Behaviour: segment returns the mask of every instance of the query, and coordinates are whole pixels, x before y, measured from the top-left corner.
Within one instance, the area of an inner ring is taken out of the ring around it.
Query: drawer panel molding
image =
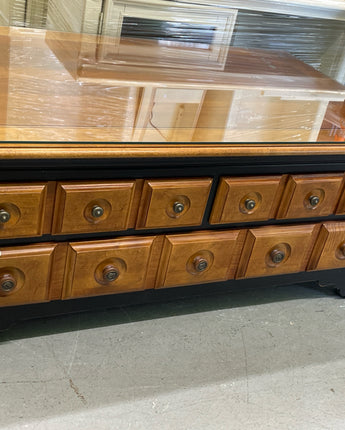
[[[43,183],[21,184],[0,184],[0,239],[7,238],[32,237],[40,236],[45,233],[50,233],[52,202],[51,195],[53,192],[54,184]]]
[[[245,231],[235,230],[230,231],[204,232],[176,235],[169,235],[165,237],[160,265],[156,284],[156,288],[171,287],[182,285],[199,284],[216,281],[224,281],[234,277],[237,264],[243,242]]]
[[[261,221],[274,218],[279,204],[284,185],[286,180],[286,176],[264,176],[262,177],[239,177],[221,178],[218,188],[210,219],[210,224],[227,223]]]
[[[50,293],[51,285],[52,267],[54,251],[57,246],[56,244],[49,243],[43,244],[18,247],[0,248],[0,307],[42,302],[49,301],[51,297]]]
[[[144,184],[142,198],[140,203],[137,224],[137,229],[146,228],[156,228],[186,226],[197,226],[201,224],[203,219],[212,183],[212,178],[200,178],[196,179],[186,179],[146,180]]]
[[[267,276],[305,271],[319,229],[319,225],[309,224],[307,225],[285,226],[269,226],[248,230],[236,277],[239,278],[245,278]]]
[[[345,221],[341,222],[329,222],[322,225],[312,253],[308,268],[310,270],[320,270],[340,268],[345,268]]]
[[[93,182],[85,183],[81,182],[69,183],[58,183],[57,188],[56,200],[53,225],[53,234],[66,233],[87,233],[125,230],[135,225],[130,225],[132,210],[137,211],[137,207],[133,207],[136,189],[136,181],[115,181],[113,182]]]
[[[284,191],[281,204],[278,211],[277,219],[290,219],[305,218],[327,216],[335,213],[343,183],[344,173],[340,174],[316,175],[294,175],[290,176]]]
[[[63,294],[63,298],[82,297],[148,289],[153,288],[161,249],[162,237],[128,237],[104,241],[81,242],[71,243],[68,248]]]

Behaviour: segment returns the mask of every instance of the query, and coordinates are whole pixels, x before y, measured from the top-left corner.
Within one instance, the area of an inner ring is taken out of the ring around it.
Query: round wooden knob
[[[208,262],[205,258],[201,257],[196,257],[193,262],[195,270],[198,272],[202,272],[206,270],[208,266]]]
[[[275,249],[271,252],[270,256],[273,263],[277,264],[281,263],[284,259],[285,257],[285,253],[283,251]]]
[[[103,280],[107,282],[112,282],[116,280],[119,277],[120,273],[118,269],[114,266],[110,265],[104,268],[102,273],[103,277]]]
[[[181,202],[175,202],[173,205],[173,209],[174,213],[179,214],[183,212],[185,208],[185,205]]]
[[[7,211],[3,209],[0,209],[0,222],[2,223],[6,223],[10,220],[11,216],[11,214]]]
[[[3,274],[0,279],[0,287],[3,292],[10,292],[16,287],[17,283],[16,279],[11,275],[9,274]]]
[[[312,196],[309,198],[309,202],[312,207],[316,207],[319,203],[320,202],[320,198],[317,196]]]
[[[253,210],[256,206],[256,201],[253,199],[246,199],[245,202],[245,208],[249,211]]]
[[[104,215],[104,210],[101,206],[97,205],[96,205],[92,207],[91,213],[92,217],[97,218],[99,218]]]

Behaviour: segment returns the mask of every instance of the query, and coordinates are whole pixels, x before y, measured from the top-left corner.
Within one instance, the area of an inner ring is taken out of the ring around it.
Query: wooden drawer
[[[66,275],[64,283],[63,298],[99,295],[153,288],[161,248],[162,238],[150,237],[127,237],[112,240],[74,243],[70,244],[67,252]]]
[[[52,197],[55,186],[54,184],[41,183],[23,184],[0,184],[0,238],[31,236],[37,236],[50,232],[52,203],[50,197]]]
[[[135,181],[117,181],[113,182],[90,182],[58,183],[57,189],[55,209],[53,225],[53,233],[81,233],[107,231],[114,231],[125,230],[131,226],[131,211],[134,199],[136,186]]]
[[[309,270],[321,270],[345,267],[345,222],[330,222],[328,223],[324,223],[321,228],[312,253],[308,267]]]
[[[344,175],[342,174],[330,174],[328,175],[293,175],[289,177],[278,212],[277,218],[304,218],[326,216],[334,213],[339,197]]]
[[[50,283],[51,271],[54,251],[56,244],[43,244],[41,245],[32,245],[23,247],[3,248],[0,249],[0,306],[8,306],[47,301],[50,299]]]
[[[198,179],[181,179],[149,180],[145,181],[140,206],[137,223],[137,228],[151,228],[200,225],[202,222],[212,182],[212,178],[202,178]]]
[[[338,215],[342,215],[345,214],[345,188],[343,188],[339,201],[336,211],[337,216]]]
[[[222,178],[218,188],[210,219],[210,224],[257,221],[274,218],[284,184],[283,178],[280,176],[266,177]]]
[[[156,288],[179,286],[179,285],[200,284],[215,281],[222,281],[233,278],[237,264],[245,232],[235,231],[200,232],[181,235],[170,235],[165,237],[160,266],[157,278]]]
[[[300,272],[305,270],[309,259],[312,246],[316,238],[318,230],[318,226],[312,225],[302,225],[298,226],[270,226],[249,230],[247,234],[236,277],[239,278],[267,276],[289,273]]]

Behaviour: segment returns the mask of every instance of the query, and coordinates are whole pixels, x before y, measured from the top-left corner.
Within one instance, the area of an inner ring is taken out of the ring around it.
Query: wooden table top
[[[267,154],[285,153],[289,145],[245,145],[233,145],[231,141],[220,144],[177,143],[168,147],[161,142],[134,144],[133,134],[143,93],[149,89],[156,88],[203,91],[210,90],[224,94],[228,91],[252,91],[263,96],[297,100],[328,101],[345,100],[345,87],[284,52],[230,48],[224,70],[183,69],[133,64],[99,59],[100,48],[112,43],[111,39],[92,36],[51,32],[43,30],[8,28],[2,27],[0,33],[0,155],[6,158],[45,157],[81,157],[144,156],[209,155],[263,153]],[[320,145],[306,144],[303,151],[313,151],[327,153]],[[291,153],[301,153],[301,146],[291,143]],[[139,42],[127,39],[126,43],[135,44],[141,49]],[[339,151],[345,152],[341,145],[331,145]],[[164,103],[160,113],[164,116]],[[208,129],[204,128],[202,132],[208,134]]]
[[[101,84],[105,81],[119,85],[147,86],[181,88],[223,89],[227,90],[244,89],[254,89],[274,91],[280,96],[294,92],[298,94],[303,93],[323,94],[330,100],[343,100],[345,95],[345,87],[286,52],[260,49],[251,50],[247,49],[230,47],[224,69],[215,70],[196,67],[185,68],[171,67],[157,67],[153,62],[159,55],[159,50],[164,51],[164,47],[159,48],[156,42],[152,40],[124,38],[123,43],[123,51],[133,49],[127,56],[118,54],[114,59],[102,58],[100,52],[115,43],[113,38],[67,33],[47,32],[45,39],[46,43],[54,54],[61,62],[74,78],[80,82]],[[184,60],[188,65],[189,60],[186,52]],[[145,63],[141,58],[145,49]],[[150,52],[154,52],[154,56],[150,57]]]

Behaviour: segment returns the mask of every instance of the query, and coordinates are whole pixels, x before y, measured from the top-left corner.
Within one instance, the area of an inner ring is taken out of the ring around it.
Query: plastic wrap
[[[0,69],[0,137],[0,141],[105,142],[297,142],[345,142],[345,3],[341,1],[279,0],[190,2],[159,0],[143,1],[115,0],[0,0]]]

